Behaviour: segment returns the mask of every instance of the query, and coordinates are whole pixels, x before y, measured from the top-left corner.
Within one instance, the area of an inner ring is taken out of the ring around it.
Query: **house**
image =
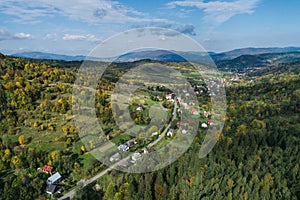
[[[167,132],[167,136],[172,137],[174,132],[174,131],[175,130],[171,129]]]
[[[142,153],[147,154],[148,152],[148,151],[145,147],[142,152]]]
[[[211,113],[206,111],[204,111],[204,117],[207,117],[211,115]]]
[[[51,185],[47,185],[46,190],[47,193],[51,195],[53,195],[55,193],[57,186],[53,184],[49,184]]]
[[[120,155],[121,154],[118,153],[114,154],[114,155],[110,157],[110,162],[114,162],[119,160],[120,159]]]
[[[203,128],[207,128],[209,126],[205,123],[202,123],[201,126]]]
[[[126,151],[129,150],[129,146],[125,145],[126,144],[122,144],[118,146],[118,150],[122,151]]]
[[[158,132],[154,132],[150,135],[153,137],[153,136],[157,136],[158,134]]]
[[[50,173],[52,176],[53,167],[51,166],[45,165],[41,168],[40,169],[40,170],[46,173]]]
[[[142,159],[141,158],[141,153],[134,153],[131,157],[132,161],[130,162],[134,163],[138,160]]]
[[[143,111],[143,107],[142,106],[138,106],[136,109],[136,111]]]
[[[183,131],[182,132],[183,134],[187,134],[188,132],[185,128],[181,130]]]
[[[163,98],[161,96],[157,96],[157,98],[159,101],[163,101]]]
[[[208,122],[209,125],[212,125],[213,124],[213,120],[211,119],[209,119]]]
[[[166,98],[167,100],[171,100],[172,98],[172,94],[166,94]]]
[[[193,109],[192,112],[193,115],[198,115],[199,113],[200,112],[196,109]]]
[[[62,177],[59,172],[56,172],[56,173],[47,179],[47,182],[46,180],[47,185],[51,185],[59,183]]]

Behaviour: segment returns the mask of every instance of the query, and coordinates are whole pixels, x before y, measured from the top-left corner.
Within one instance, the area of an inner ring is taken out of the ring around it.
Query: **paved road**
[[[82,183],[84,187],[95,181],[113,169],[117,166],[129,160],[131,156],[128,156],[112,165],[108,168],[91,178],[87,180],[83,180],[79,181],[77,185],[80,183]],[[176,119],[176,116],[177,102],[175,97],[175,103],[173,112],[173,116],[171,121],[162,133],[162,134],[166,134],[169,129],[171,125],[172,121]],[[57,200],[65,200],[73,198],[75,194],[76,190],[76,188],[75,188]],[[163,137],[160,134],[159,137],[153,142],[148,145],[147,148],[150,148],[158,143]]]
[[[84,187],[95,181],[113,169],[117,166],[123,163],[124,162],[126,162],[129,158],[130,160],[130,156],[129,156],[125,158],[112,165],[108,168],[91,178],[85,181],[83,180],[79,181],[77,185],[80,183],[83,184],[83,188]],[[73,198],[75,194],[76,190],[76,188],[75,188],[57,200],[65,200]]]

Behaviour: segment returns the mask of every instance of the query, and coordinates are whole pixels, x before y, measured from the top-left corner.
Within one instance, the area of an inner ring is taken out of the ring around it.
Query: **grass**
[[[65,147],[65,143],[60,141],[64,136],[63,132],[60,127],[62,127],[68,123],[72,122],[68,122],[63,119],[65,115],[53,114],[49,114],[50,118],[45,120],[41,120],[40,121],[39,116],[35,116],[35,119],[27,119],[26,121],[26,125],[21,128],[18,128],[18,133],[15,135],[7,135],[8,139],[10,139],[12,143],[17,143],[18,145],[18,139],[20,135],[24,135],[27,142],[25,143],[25,147],[28,147],[33,148],[37,151],[52,152],[50,151],[58,150],[62,150],[67,147]],[[56,127],[54,131],[48,130],[48,124],[52,124]],[[39,121],[39,126],[34,128],[33,123],[37,121]],[[40,130],[40,125],[43,125],[45,128],[45,130]],[[79,149],[80,147],[77,146]]]
[[[162,140],[152,147],[154,151],[155,150],[158,150],[162,148],[166,147],[167,144],[171,142],[172,142],[173,139],[169,137],[166,137],[162,139]]]
[[[86,153],[82,155],[80,155],[78,159],[81,165],[84,167],[81,169],[85,172],[87,172],[88,171],[89,163],[93,162],[91,161],[96,159],[95,158],[91,153]]]
[[[117,145],[119,145],[123,139],[123,141],[127,141],[131,139],[131,136],[126,134],[121,134],[117,136],[110,140],[112,142],[116,144]]]
[[[146,103],[150,106],[157,105],[159,105],[159,102],[156,102],[150,99],[146,99]]]

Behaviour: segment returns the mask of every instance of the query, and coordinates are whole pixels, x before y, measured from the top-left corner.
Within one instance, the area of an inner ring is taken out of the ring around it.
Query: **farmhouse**
[[[201,126],[203,128],[207,128],[209,126],[205,123],[202,123]]]
[[[126,151],[129,150],[129,146],[126,145],[126,144],[122,144],[118,146],[118,150],[122,151]]]
[[[171,129],[167,132],[167,136],[172,137],[174,132],[174,131],[175,130]]]
[[[45,165],[41,168],[40,169],[40,170],[46,173],[50,173],[52,176],[53,167],[51,166]]]
[[[60,181],[62,177],[61,176],[59,172],[56,172],[55,174],[48,178],[46,182],[47,184],[46,192],[49,194],[53,195],[55,193],[57,186],[57,185]]]
[[[52,184],[50,186],[49,184],[46,188],[46,192],[49,194],[53,195],[55,193],[57,186]]]
[[[154,136],[158,136],[158,132],[154,132],[150,135],[153,137]]]
[[[187,129],[183,128],[182,131],[183,134],[188,134],[188,133]]]
[[[131,162],[134,163],[138,160],[142,159],[141,158],[141,153],[134,153],[131,158],[132,159]]]
[[[193,109],[192,112],[193,115],[198,115],[199,113],[197,109]]]
[[[62,177],[61,176],[59,172],[56,172],[55,174],[48,178],[46,182],[47,184],[48,185],[55,184],[59,183]]]
[[[138,111],[143,111],[144,108],[141,106],[139,106],[135,109]]]

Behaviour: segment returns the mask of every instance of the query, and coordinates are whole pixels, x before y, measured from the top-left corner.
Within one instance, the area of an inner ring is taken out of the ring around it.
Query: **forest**
[[[213,150],[204,158],[199,159],[199,151],[203,137],[203,131],[199,130],[190,147],[177,161],[162,169],[150,173],[132,174],[113,170],[93,183],[85,187],[77,186],[74,199],[129,199],[158,199],[256,199],[300,199],[300,117],[300,62],[292,62],[270,67],[261,68],[243,75],[223,71],[226,82],[227,110],[225,125]],[[93,157],[82,143],[73,120],[72,105],[72,89],[81,61],[69,61],[29,59],[6,56],[0,54],[0,199],[55,199],[76,186],[77,182],[83,178],[88,178],[104,170],[106,166]],[[115,138],[120,132],[114,121],[111,105],[108,100],[117,78],[137,63],[117,63],[105,74],[97,87],[95,108],[108,138]],[[48,164],[61,173],[64,180],[59,184],[59,191],[52,196],[46,193],[46,181],[49,175],[36,169]],[[177,67],[185,69],[185,63],[174,63]]]

